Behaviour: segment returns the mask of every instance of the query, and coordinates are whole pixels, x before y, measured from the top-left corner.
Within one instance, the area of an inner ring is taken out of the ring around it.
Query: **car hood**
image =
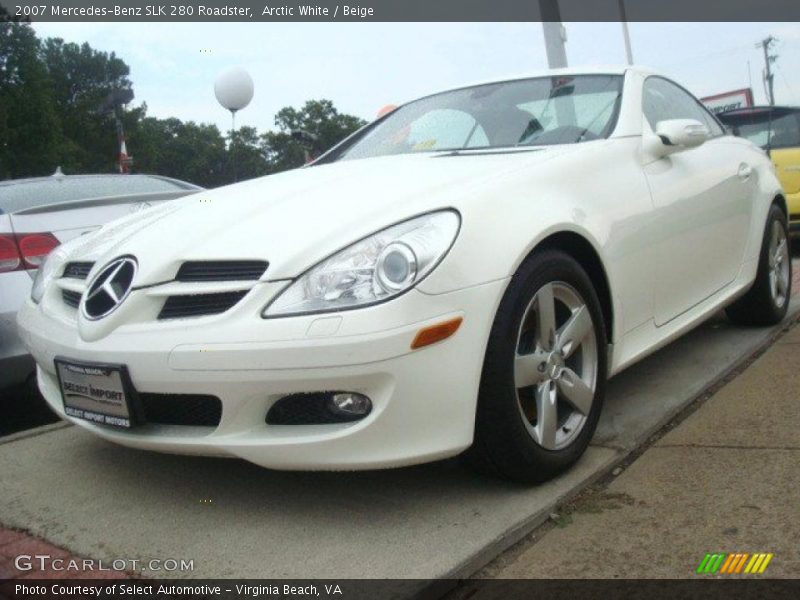
[[[190,260],[233,260],[262,259],[270,262],[265,278],[271,280],[294,278],[330,254],[376,231],[417,214],[448,207],[462,209],[473,191],[515,172],[524,172],[530,177],[530,168],[573,149],[562,146],[523,151],[407,155],[340,162],[298,169],[192,195],[114,222],[76,242],[70,249],[68,260],[93,260],[100,266],[122,255],[133,255],[140,265],[134,286],[139,287],[171,280],[182,262]]]

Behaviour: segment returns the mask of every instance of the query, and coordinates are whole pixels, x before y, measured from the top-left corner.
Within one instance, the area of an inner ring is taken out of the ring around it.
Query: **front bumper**
[[[505,279],[440,295],[430,295],[414,290],[386,304],[335,314],[263,320],[246,307],[235,314],[161,324],[123,326],[94,342],[81,339],[75,321],[27,302],[17,318],[22,336],[38,364],[39,386],[48,403],[58,414],[102,437],[127,446],[176,453],[239,457],[266,467],[284,469],[354,469],[391,467],[430,461],[458,454],[472,443],[476,400],[486,343]],[[147,424],[125,431],[65,417],[53,363],[56,356],[87,362],[127,364],[134,387],[141,393],[215,395],[222,401],[222,418],[217,428]],[[360,422],[324,425],[268,425],[264,418],[271,405],[288,394],[330,390],[354,391],[369,396],[374,410]],[[465,320],[452,338],[412,352],[410,343],[421,328],[458,316]]]

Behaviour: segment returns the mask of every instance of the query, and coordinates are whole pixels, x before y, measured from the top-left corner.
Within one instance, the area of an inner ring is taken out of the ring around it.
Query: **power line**
[[[800,102],[800,98],[795,92],[794,88],[790,84],[782,69],[779,65],[776,64],[776,70],[780,73],[787,88],[793,98],[794,103]]]
[[[745,50],[751,48],[751,44],[738,44],[740,45],[732,46],[727,48],[695,55],[684,57],[681,60],[665,64],[666,67],[671,67],[685,64],[690,62],[694,64],[718,58],[721,56],[728,58],[734,52]]]

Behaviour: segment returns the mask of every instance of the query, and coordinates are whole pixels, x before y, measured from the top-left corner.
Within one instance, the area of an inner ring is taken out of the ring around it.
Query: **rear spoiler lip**
[[[40,214],[82,208],[115,204],[139,202],[172,200],[202,191],[202,189],[193,190],[189,189],[184,189],[171,192],[160,192],[144,193],[106,197],[97,197],[42,205],[9,213],[11,216]]]

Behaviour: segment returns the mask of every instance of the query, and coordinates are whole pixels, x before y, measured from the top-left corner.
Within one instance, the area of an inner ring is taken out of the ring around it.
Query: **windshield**
[[[619,75],[581,75],[538,78],[497,83],[465,88],[429,96],[402,106],[335,149],[326,160],[347,160],[389,155],[449,150],[505,148],[579,143],[608,137],[615,125],[622,91],[623,78]]]
[[[797,113],[789,113],[774,117],[770,121],[769,114],[762,114],[733,122],[736,134],[749,140],[763,148],[795,147],[800,146],[800,124]]]

